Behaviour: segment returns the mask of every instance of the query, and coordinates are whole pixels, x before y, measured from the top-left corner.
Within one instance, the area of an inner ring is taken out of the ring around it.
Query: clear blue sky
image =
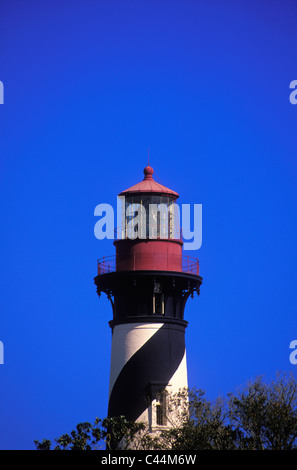
[[[210,399],[229,392],[260,373],[269,381],[280,370],[296,374],[297,366],[289,363],[289,342],[297,338],[296,253],[297,224],[296,153],[297,107],[289,102],[289,83],[297,78],[297,6],[295,1],[126,0],[90,0],[38,1],[2,0],[0,8],[0,80],[4,83],[5,103],[0,106],[1,287],[0,308],[0,340],[4,343],[5,362],[0,368],[0,449],[31,449],[34,439],[53,438],[71,430],[78,422],[106,416],[109,373],[111,333],[107,322],[111,319],[111,307],[105,298],[98,299],[93,281],[97,258],[115,253],[112,241],[99,241],[94,236],[94,207],[101,202],[115,204],[118,193],[141,180],[149,145],[151,164],[162,183],[180,193],[180,203],[203,204],[203,244],[197,253],[203,278],[200,297],[188,302],[185,315],[189,323],[186,335],[189,384],[205,390]]]

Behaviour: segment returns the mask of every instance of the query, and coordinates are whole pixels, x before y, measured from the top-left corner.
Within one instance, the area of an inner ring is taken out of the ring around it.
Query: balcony
[[[172,271],[186,273],[195,275],[199,275],[199,259],[183,255],[169,254],[165,253],[141,254],[134,253],[133,256],[109,256],[101,258],[97,262],[98,275],[106,274],[111,272],[128,271],[150,270],[153,271]]]

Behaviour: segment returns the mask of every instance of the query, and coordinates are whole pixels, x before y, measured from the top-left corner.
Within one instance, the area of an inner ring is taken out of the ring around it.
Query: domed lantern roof
[[[153,175],[154,171],[150,165],[147,165],[144,169],[144,179],[140,182],[125,190],[120,193],[119,192],[119,196],[127,196],[131,195],[156,193],[157,194],[167,196],[176,199],[180,196],[178,193],[158,183],[153,179]]]

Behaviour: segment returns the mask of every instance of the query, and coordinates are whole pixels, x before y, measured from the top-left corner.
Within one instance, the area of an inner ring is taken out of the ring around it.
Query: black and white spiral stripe
[[[113,330],[110,384],[108,415],[110,417],[124,415],[128,420],[136,421],[144,414],[148,406],[146,391],[149,384],[158,382],[171,385],[176,390],[187,386],[186,354],[185,349],[185,327],[180,325],[165,323],[129,323],[116,325]]]

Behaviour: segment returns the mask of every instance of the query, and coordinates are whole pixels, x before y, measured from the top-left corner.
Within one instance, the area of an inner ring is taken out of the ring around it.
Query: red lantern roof
[[[176,199],[179,197],[178,193],[156,182],[153,178],[153,168],[149,165],[144,168],[144,174],[145,176],[143,180],[135,185],[121,192],[118,196],[126,196],[135,194],[152,193],[156,193],[168,196]]]

